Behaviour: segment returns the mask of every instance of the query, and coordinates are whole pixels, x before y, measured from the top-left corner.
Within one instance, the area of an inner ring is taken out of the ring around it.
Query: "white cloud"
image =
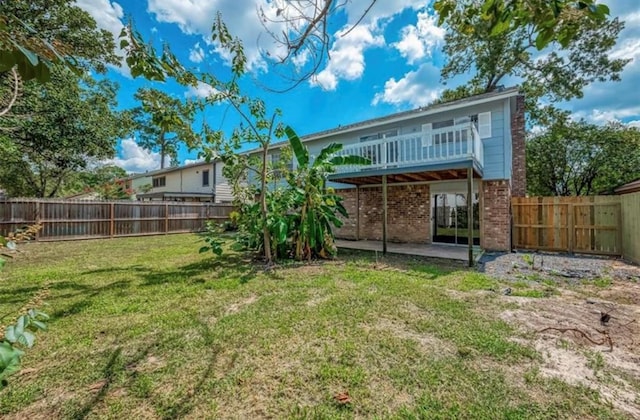
[[[401,32],[401,39],[396,43],[392,44],[400,53],[403,57],[407,58],[408,63],[411,64],[426,57],[430,57],[435,47],[443,41],[445,32],[443,28],[437,26],[436,18],[429,15],[426,11],[418,13],[418,20],[416,25],[409,25],[404,27]]]
[[[130,71],[124,59],[124,53],[120,48],[118,38],[124,26],[122,20],[124,17],[124,12],[119,3],[106,0],[76,0],[76,4],[91,15],[96,22],[99,28],[107,30],[113,34],[116,45],[116,54],[122,57],[121,63],[121,67],[115,67],[122,75],[130,76]]]
[[[198,158],[196,159],[185,159],[184,164],[184,165],[188,165],[196,163],[204,162],[204,159],[202,158]]]
[[[261,52],[266,49],[275,54],[275,45],[265,44],[263,41],[269,37],[264,34],[264,29],[258,14],[258,7],[262,6],[267,13],[274,13],[267,0],[148,0],[148,12],[152,13],[158,22],[173,23],[177,24],[184,34],[201,35],[206,43],[210,44],[211,27],[218,11],[222,13],[223,19],[233,36],[238,36],[243,42],[249,70],[254,69],[266,68]],[[216,42],[213,48],[228,62],[230,58],[228,52],[221,50]],[[273,26],[274,33],[280,33],[280,28]]]
[[[237,36],[243,41],[249,70],[267,70],[264,54],[274,57],[283,57],[285,53],[284,46],[274,42],[270,35],[265,32],[263,25],[267,25],[272,34],[280,34],[285,29],[284,24],[269,20],[280,20],[282,16],[287,16],[295,22],[301,11],[304,15],[309,12],[309,5],[301,2],[265,0],[148,0],[148,12],[152,14],[158,22],[176,23],[184,33],[201,35],[206,43],[210,44],[211,24],[219,10],[232,35]],[[424,7],[424,0],[400,0],[376,2],[366,16],[352,32],[342,38],[346,28],[351,28],[370,4],[371,0],[351,0],[344,3],[339,13],[346,17],[347,25],[331,37],[330,51],[332,55],[327,66],[312,84],[334,90],[339,79],[354,80],[362,75],[365,65],[363,55],[364,49],[385,44],[382,35],[384,24],[394,16],[409,8],[416,10]],[[302,53],[293,60],[293,65],[299,67],[307,62],[309,56]],[[222,51],[214,42],[214,49],[227,63],[230,59],[228,52]],[[261,8],[267,17],[266,22],[261,21],[258,13]],[[363,37],[370,40],[360,47],[355,44]],[[348,60],[350,52],[355,54],[354,60]],[[348,42],[351,37],[356,39]]]
[[[381,102],[397,105],[408,103],[415,107],[424,106],[438,98],[441,91],[438,87],[439,83],[439,70],[429,63],[425,63],[419,67],[416,71],[411,71],[405,74],[404,77],[398,80],[392,78],[386,81],[384,87],[384,91],[376,94],[373,99],[372,104],[374,106]]]
[[[198,82],[197,86],[189,86],[188,90],[185,92],[185,96],[188,97],[206,98],[212,94],[217,93],[218,90],[207,84],[202,82]]]
[[[124,169],[128,172],[138,173],[158,169],[160,168],[160,154],[156,152],[151,152],[140,147],[133,138],[121,140],[120,149],[121,149],[118,157],[104,161],[105,164],[112,164],[120,167]],[[168,166],[171,158],[165,157],[165,166]]]
[[[325,69],[318,73],[311,81],[311,86],[319,86],[324,90],[336,90],[338,79],[355,80],[361,77],[365,68],[364,50],[369,47],[374,46],[380,46],[384,45],[384,39],[381,35],[375,36],[369,27],[360,25],[354,28],[348,36],[340,37],[333,45],[330,51],[330,59],[328,64]]]
[[[633,120],[626,123],[628,126],[633,127],[640,129],[640,120]]]
[[[195,63],[200,63],[204,60],[205,54],[205,53],[199,42],[194,45],[194,47],[190,50],[189,59],[189,60]]]
[[[629,107],[612,109],[593,109],[589,111],[579,111],[572,114],[572,119],[577,120],[584,119],[589,122],[597,124],[604,124],[615,121],[620,121],[640,115],[640,106],[633,106]],[[634,124],[634,121],[630,122]]]

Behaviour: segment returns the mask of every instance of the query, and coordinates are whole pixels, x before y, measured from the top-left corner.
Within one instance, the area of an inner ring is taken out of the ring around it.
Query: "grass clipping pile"
[[[640,418],[640,320],[640,286],[639,282],[615,281],[607,289],[581,288],[577,291],[562,289],[559,296],[542,299],[533,299],[504,297],[508,302],[517,302],[518,308],[504,311],[501,318],[520,327],[527,342],[535,347],[543,357],[543,363],[538,372],[541,376],[561,379],[571,384],[587,386],[600,392],[603,398],[617,408],[628,413],[634,418]]]

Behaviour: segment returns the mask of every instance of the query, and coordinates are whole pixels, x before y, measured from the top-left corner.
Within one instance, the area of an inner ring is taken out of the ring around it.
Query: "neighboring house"
[[[330,176],[331,184],[344,199],[345,206],[350,216],[336,233],[338,238],[362,240],[383,240],[383,184],[387,185],[387,216],[386,239],[392,242],[468,244],[468,225],[472,223],[473,242],[488,250],[510,250],[511,244],[510,197],[525,195],[525,149],[524,98],[516,88],[510,88],[340,127],[302,137],[312,155],[317,155],[321,149],[331,143],[342,143],[344,147],[340,154],[365,156],[371,160],[371,166],[341,167],[339,173]],[[471,188],[472,221],[468,216],[468,192]],[[274,147],[274,157],[278,156],[280,144]]]
[[[137,200],[187,201],[194,201],[224,203],[230,203],[232,199],[231,188],[222,174],[223,163],[216,161],[211,162],[199,162],[183,166],[168,168],[151,173],[151,191],[137,195]]]
[[[120,180],[124,182],[125,189],[133,191],[131,198],[132,200],[136,200],[138,194],[143,193],[148,189],[150,189],[152,184],[152,176],[155,171],[150,172],[134,174]]]

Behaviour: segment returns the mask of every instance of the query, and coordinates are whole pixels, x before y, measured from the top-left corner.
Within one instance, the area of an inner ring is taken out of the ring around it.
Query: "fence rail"
[[[622,237],[622,210],[619,196],[593,196],[591,197],[533,197],[512,199],[513,229],[513,247],[517,249],[528,249],[623,256]]]
[[[37,236],[37,240],[46,241],[152,235],[201,231],[209,220],[225,221],[234,207],[227,204],[169,202],[86,201],[12,199],[0,202],[0,235],[4,235],[23,226],[39,223],[42,227]]]

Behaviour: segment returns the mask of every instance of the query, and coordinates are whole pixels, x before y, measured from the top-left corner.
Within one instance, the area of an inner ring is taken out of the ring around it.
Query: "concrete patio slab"
[[[468,247],[464,245],[432,244],[387,243],[387,251],[390,253],[429,257],[455,260],[460,261],[468,261]],[[362,240],[358,241],[352,240],[336,240],[336,244],[338,248],[351,249],[382,252],[382,241],[376,241]],[[481,253],[480,248],[474,247],[474,260],[477,260]]]

